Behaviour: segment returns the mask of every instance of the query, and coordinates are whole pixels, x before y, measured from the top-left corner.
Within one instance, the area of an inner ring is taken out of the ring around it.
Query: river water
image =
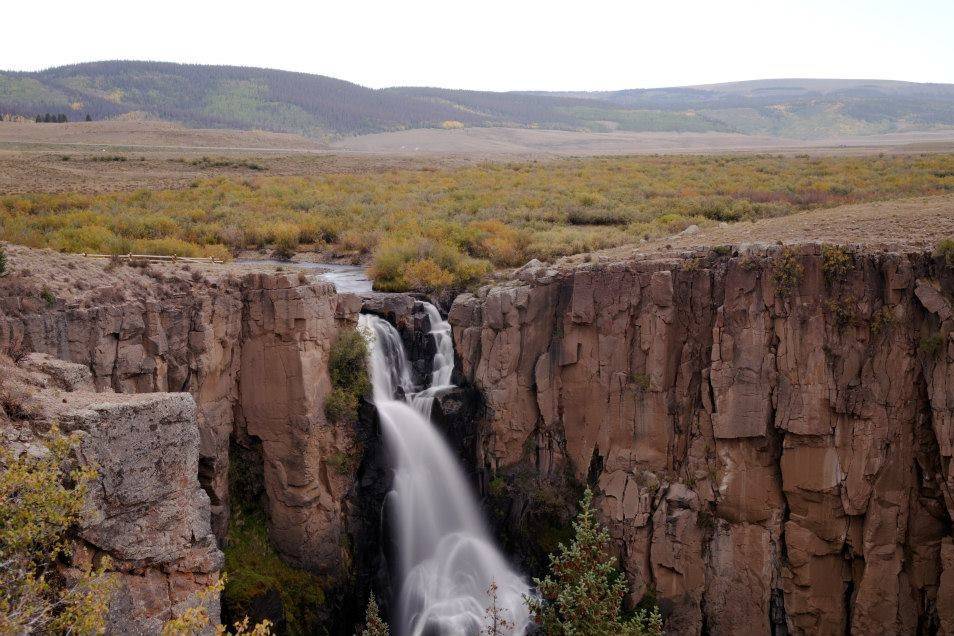
[[[307,273],[317,275],[320,279],[334,283],[338,291],[343,292],[360,294],[372,291],[372,284],[368,277],[366,268],[362,266],[328,263],[290,262],[267,259],[236,259],[235,263],[282,267],[287,270],[300,269],[305,270]]]

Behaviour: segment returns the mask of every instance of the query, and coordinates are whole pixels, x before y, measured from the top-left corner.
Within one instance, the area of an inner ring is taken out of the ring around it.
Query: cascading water
[[[530,619],[523,597],[531,592],[523,578],[512,569],[493,544],[474,497],[453,454],[429,419],[436,391],[448,388],[453,369],[453,350],[449,325],[432,305],[425,303],[437,346],[430,387],[414,394],[409,363],[398,333],[390,323],[375,316],[361,315],[360,324],[372,337],[370,363],[374,401],[394,467],[394,487],[387,500],[394,513],[401,578],[394,629],[401,636],[460,635],[478,634],[487,622],[488,589],[493,582],[497,587],[497,604],[504,618],[513,624],[515,634],[523,633]],[[406,399],[394,399],[399,387]]]

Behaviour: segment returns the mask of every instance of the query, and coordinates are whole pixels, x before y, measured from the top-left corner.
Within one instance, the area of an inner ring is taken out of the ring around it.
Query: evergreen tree
[[[387,625],[380,617],[377,602],[372,592],[369,599],[366,611],[365,625],[360,636],[389,636],[389,629]]]
[[[86,114],[85,119],[86,122],[91,122],[92,120],[91,116],[88,114]]]
[[[550,556],[550,573],[543,579],[533,579],[540,596],[526,599],[535,622],[550,636],[586,635],[591,636],[661,636],[662,622],[658,609],[638,611],[632,618],[624,618],[621,607],[626,590],[625,579],[616,568],[616,559],[608,554],[610,539],[608,531],[596,520],[592,505],[592,492],[588,487],[581,502],[581,510],[573,525],[574,537],[569,546],[560,544],[557,554]]]

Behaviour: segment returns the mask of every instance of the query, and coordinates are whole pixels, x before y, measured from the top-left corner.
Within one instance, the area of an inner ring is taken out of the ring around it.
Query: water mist
[[[437,347],[429,386],[415,393],[409,362],[397,330],[388,322],[375,316],[361,315],[359,324],[372,335],[370,365],[374,401],[394,468],[394,485],[386,503],[394,516],[400,577],[393,631],[402,636],[477,634],[487,622],[485,611],[490,602],[488,590],[492,582],[497,584],[497,603],[504,617],[513,623],[515,633],[523,633],[530,619],[523,599],[530,589],[496,548],[482,518],[474,496],[453,453],[429,419],[435,394],[449,387],[455,359],[449,325],[432,305],[425,303]]]

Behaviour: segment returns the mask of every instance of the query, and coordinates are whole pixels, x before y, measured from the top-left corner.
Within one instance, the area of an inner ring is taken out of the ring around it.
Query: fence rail
[[[132,260],[164,261],[167,262],[189,262],[204,263],[223,264],[225,261],[211,257],[182,257],[175,255],[157,255],[135,254],[103,254],[81,253],[80,255],[90,258],[104,258],[109,259]]]

